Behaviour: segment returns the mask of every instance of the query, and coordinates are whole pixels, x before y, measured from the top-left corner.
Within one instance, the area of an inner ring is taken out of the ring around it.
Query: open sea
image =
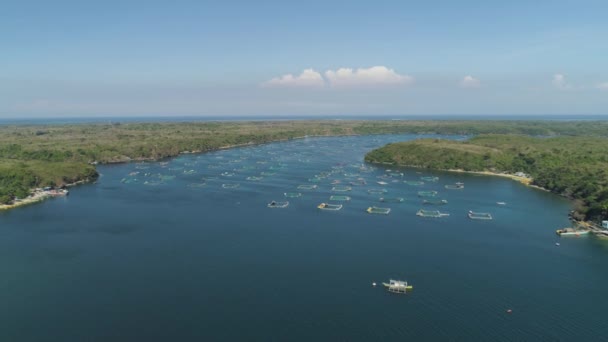
[[[101,176],[97,183],[71,188],[69,196],[0,213],[0,341],[367,341],[374,340],[449,341],[607,341],[608,242],[591,237],[558,238],[555,230],[569,225],[570,201],[504,178],[377,166],[363,163],[365,153],[386,143],[419,138],[414,135],[378,135],[350,137],[312,138],[198,154],[188,154],[161,162],[98,166]],[[406,295],[388,293],[380,284],[391,279],[407,280],[415,289]],[[450,216],[438,218],[416,216],[419,209],[437,210]],[[467,215],[468,211],[491,213],[492,220],[472,220]],[[321,203],[343,204],[342,210],[330,211],[316,208]],[[370,206],[392,209],[388,215],[367,213]],[[289,202],[286,208],[268,208],[272,201]],[[444,205],[423,204],[423,200],[448,200]],[[331,195],[348,196],[350,201],[330,201]],[[445,189],[456,182],[464,182],[464,189]],[[403,202],[381,202],[379,198],[403,198]]]

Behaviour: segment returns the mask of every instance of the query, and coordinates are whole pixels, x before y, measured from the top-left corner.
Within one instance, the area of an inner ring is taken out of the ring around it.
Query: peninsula
[[[578,220],[600,221],[608,217],[608,141],[607,137],[573,136],[545,137],[533,137],[521,135],[512,135],[491,134],[476,136],[466,141],[458,141],[438,139],[423,139],[386,145],[367,154],[364,160],[374,163],[382,163],[439,170],[458,171],[492,174],[507,176],[573,199],[575,203],[573,217]]]

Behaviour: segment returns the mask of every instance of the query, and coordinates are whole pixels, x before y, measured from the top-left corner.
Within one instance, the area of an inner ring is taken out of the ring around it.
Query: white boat
[[[405,294],[409,291],[413,291],[413,286],[409,285],[408,285],[407,281],[403,281],[390,279],[388,283],[382,283],[388,290],[390,292],[396,293]]]

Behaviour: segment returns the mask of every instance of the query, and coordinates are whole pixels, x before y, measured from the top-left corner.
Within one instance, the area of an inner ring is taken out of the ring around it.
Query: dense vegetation
[[[608,122],[510,121],[407,121],[403,120],[377,121],[361,121],[325,120],[320,121],[229,122],[94,124],[0,126],[0,203],[7,203],[18,197],[24,197],[32,187],[51,185],[61,186],[76,181],[94,179],[97,174],[92,163],[108,163],[138,160],[154,160],[173,156],[185,151],[203,152],[233,145],[262,143],[316,135],[326,136],[335,135],[398,133],[426,133],[475,135],[486,133],[512,133],[542,136],[574,136],[579,135],[608,136]]]
[[[435,139],[424,139],[387,145],[366,154],[366,160],[370,162],[387,163],[444,170],[459,169],[467,171],[520,172],[528,173],[533,179],[533,184],[576,200],[576,214],[578,219],[598,220],[608,218],[608,137],[587,137],[579,136],[544,138],[515,135],[481,135],[464,142]]]

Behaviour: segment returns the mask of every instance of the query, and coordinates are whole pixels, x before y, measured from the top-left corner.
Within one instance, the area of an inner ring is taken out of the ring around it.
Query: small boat
[[[408,285],[407,281],[394,280],[392,279],[387,283],[382,283],[387,289],[390,292],[402,294],[406,294],[408,291],[412,291],[414,286]]]
[[[275,201],[271,201],[267,206],[270,208],[286,208],[289,204],[289,202],[288,201],[282,202]]]
[[[340,204],[336,204],[322,203],[317,206],[317,207],[322,210],[327,210],[336,211],[342,209],[343,206]]]
[[[508,203],[504,202],[496,202],[497,205],[505,205]]]
[[[462,183],[456,183],[453,185],[445,185],[445,186],[446,189],[450,189],[455,190],[464,189],[464,184]]]
[[[378,181],[377,184],[382,185],[386,185],[389,183],[382,181]]]
[[[371,214],[383,214],[387,215],[390,213],[391,209],[389,208],[382,208],[373,206],[368,208],[367,209],[366,211]]]

